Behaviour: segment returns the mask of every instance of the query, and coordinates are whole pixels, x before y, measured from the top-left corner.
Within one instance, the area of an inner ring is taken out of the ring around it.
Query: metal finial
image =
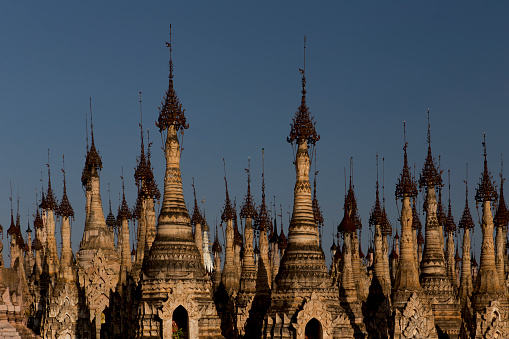
[[[427,136],[428,146],[430,147],[431,142],[430,133],[430,124],[429,111],[429,107],[428,109],[427,115],[428,123],[428,132]]]
[[[406,151],[407,146],[406,137],[406,123],[404,120],[403,124],[404,128],[404,150]]]
[[[304,70],[303,75],[305,72],[305,57],[306,41],[306,36],[304,36],[304,57],[303,61],[304,59],[304,63],[303,65],[304,69],[302,70]]]
[[[91,97],[89,97],[90,114],[91,116],[91,131],[92,145],[94,142],[93,125],[93,116],[92,112]]]
[[[88,118],[87,114],[85,114],[86,120],[86,145],[87,155],[88,153],[89,148],[88,137]]]
[[[171,25],[170,23],[169,34],[170,32],[170,37],[169,42],[166,42],[166,45],[169,49],[169,55],[170,59],[169,64],[170,70],[169,77],[170,79],[173,78],[173,73],[172,75],[173,70],[172,55],[171,36]]]
[[[484,153],[483,154],[486,161],[487,155],[486,145],[485,138],[485,131],[483,134],[483,143],[482,141],[483,149]]]

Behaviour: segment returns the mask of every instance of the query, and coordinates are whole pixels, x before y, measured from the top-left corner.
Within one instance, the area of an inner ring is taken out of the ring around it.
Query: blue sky
[[[367,249],[369,213],[375,199],[376,153],[385,158],[385,193],[389,216],[393,226],[398,224],[394,188],[403,163],[403,124],[406,120],[409,162],[421,171],[426,154],[426,111],[430,108],[433,155],[441,155],[443,170],[451,169],[451,196],[455,221],[460,219],[464,204],[465,163],[469,163],[470,208],[476,222],[478,218],[473,198],[482,167],[482,136],[486,132],[489,167],[499,184],[500,154],[508,151],[509,68],[508,5],[504,2],[327,2],[178,2],[162,1],[140,2],[24,2],[3,2],[0,6],[0,78],[2,163],[0,167],[0,222],[6,232],[10,221],[9,184],[12,180],[14,201],[19,193],[22,229],[26,229],[27,213],[34,214],[36,186],[40,192],[41,170],[47,187],[47,151],[49,147],[53,187],[59,200],[62,194],[62,154],[66,155],[67,193],[77,215],[72,227],[72,248],[77,249],[83,233],[85,198],[80,179],[85,153],[85,114],[89,114],[89,96],[92,100],[96,145],[102,157],[101,189],[106,215],[110,182],[113,209],[117,209],[123,167],[129,206],[135,203],[134,169],[140,150],[139,126],[140,116],[138,92],[142,91],[144,128],[150,130],[156,179],[161,190],[164,168],[161,138],[154,124],[168,81],[168,27],[172,24],[175,86],[191,128],[185,134],[181,165],[186,203],[192,208],[191,180],[194,176],[198,197],[204,196],[208,223],[213,227],[224,203],[223,157],[225,161],[230,192],[240,206],[246,190],[246,162],[250,156],[255,203],[261,202],[261,149],[265,148],[265,171],[267,200],[283,206],[283,225],[287,232],[289,206],[293,201],[294,172],[291,146],[286,142],[291,120],[300,103],[300,69],[303,65],[303,35],[307,36],[306,60],[307,100],[321,138],[317,145],[318,197],[325,217],[324,248],[328,257],[332,231],[341,218],[344,192],[344,170],[353,156],[355,190],[363,223],[364,253]],[[4,258],[8,264],[8,241],[4,233]]]

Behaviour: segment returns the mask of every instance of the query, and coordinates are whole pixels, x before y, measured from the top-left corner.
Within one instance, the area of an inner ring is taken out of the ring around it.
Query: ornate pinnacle
[[[100,156],[95,146],[93,129],[93,125],[91,103],[91,97],[90,100],[91,124],[91,140],[92,138],[90,149],[87,150],[85,165],[83,170],[81,179],[83,184],[81,185],[86,186],[88,181],[92,175],[96,175],[99,173],[96,173],[102,169],[102,161]]]
[[[457,230],[452,213],[451,203],[450,192],[450,169],[448,172],[449,183],[448,187],[449,189],[448,208],[448,215],[447,213],[445,228],[446,232],[453,232]]]
[[[51,185],[50,169],[49,160],[49,149],[48,152],[48,163],[46,164],[48,168],[48,185],[45,202],[44,206],[41,208],[48,210],[55,210],[57,206]]]
[[[419,184],[420,189],[421,187],[442,186],[441,172],[436,169],[435,163],[432,155],[431,148],[430,128],[429,117],[429,108],[428,111],[428,134],[427,138],[428,144],[428,152],[422,172],[420,175]]]
[[[502,159],[500,178],[501,178],[500,191],[500,198],[498,203],[498,207],[494,220],[496,226],[507,226],[509,222],[509,212],[506,205],[504,197],[503,189],[503,185],[505,180],[503,177],[503,161]]]
[[[222,253],[222,247],[219,242],[218,237],[217,225],[216,224],[215,231],[215,239],[212,248],[212,250],[215,256],[216,255]]]
[[[370,226],[381,225],[382,216],[382,212],[380,203],[379,194],[378,170],[378,153],[376,156],[377,171],[376,192],[376,198],[375,203],[372,209],[369,220],[369,224]]]
[[[414,196],[412,207],[412,228],[413,230],[422,229],[422,226],[416,206],[417,206],[416,201]]]
[[[262,149],[262,202],[260,206],[259,207],[258,213],[258,217],[255,224],[255,229],[260,231],[265,230],[268,228],[270,229],[271,227],[271,222],[268,213],[267,207],[265,201],[265,193],[264,170],[264,149]]]
[[[290,144],[297,139],[297,143],[302,140],[306,140],[308,144],[315,145],[316,141],[320,140],[320,136],[316,133],[315,126],[316,122],[312,121],[315,119],[310,115],[309,109],[307,106],[305,97],[306,93],[305,87],[306,83],[305,74],[305,62],[304,65],[304,69],[300,69],[302,76],[302,95],[301,104],[292,121],[290,134],[287,140]],[[304,52],[305,50],[305,44],[306,38],[304,38]],[[304,61],[305,59],[305,53],[304,55]]]
[[[225,203],[221,217],[221,222],[223,222],[227,220],[233,220],[235,217],[235,212],[231,204],[228,191],[226,175],[226,169],[224,178],[225,182],[226,194]],[[224,166],[225,166],[224,157],[223,159]]]
[[[349,187],[346,198],[345,199],[345,207],[348,211],[350,218],[354,224],[355,224],[357,229],[361,229],[362,227],[361,221],[359,216],[358,213],[358,209],[355,195],[354,191],[354,187],[352,183],[352,173],[351,175],[353,168],[353,158],[351,158],[350,161],[350,172]]]
[[[194,227],[197,224],[202,224],[202,216],[199,209],[197,202],[195,187],[194,182],[194,176],[193,179],[193,183],[192,183],[194,198],[194,204],[193,213],[191,219],[191,223]]]
[[[120,206],[119,207],[117,215],[117,219],[118,221],[126,219],[130,219],[132,218],[132,214],[127,204],[125,197],[125,191],[123,175],[121,176],[122,182],[122,201]]]
[[[407,148],[406,135],[405,138],[405,143],[403,148],[404,152],[404,164],[402,172],[396,186],[395,194],[396,198],[411,197],[415,197],[417,194],[416,184],[410,173],[410,170],[408,165],[407,154]],[[404,124],[404,132],[405,130],[405,122]]]
[[[74,212],[72,207],[68,199],[66,192],[66,188],[65,167],[65,159],[63,155],[63,166],[62,170],[63,176],[63,195],[60,204],[57,209],[57,214],[62,216],[69,217],[74,217]]]
[[[323,214],[322,213],[317,199],[316,192],[316,177],[318,173],[318,171],[315,172],[314,181],[314,187],[312,205],[313,213],[315,222],[319,228],[320,227],[323,226],[324,222]]]
[[[459,224],[458,223],[459,228],[465,228],[463,229],[470,228],[470,229],[474,228],[474,224],[471,215],[468,204],[468,184],[466,179],[465,182],[464,180],[466,187],[465,200],[465,205],[461,220],[460,219]]]
[[[251,194],[250,187],[250,158],[248,158],[248,167],[246,170],[248,177],[247,181],[248,181],[247,191],[242,208],[241,207],[240,216],[242,218],[256,218],[257,216],[256,208]]]
[[[345,200],[344,213],[344,215],[342,220],[340,224],[338,226],[338,233],[355,232],[356,230],[356,226],[354,222],[351,218],[349,214],[349,211],[347,205]]]
[[[482,144],[484,149],[484,169],[480,181],[476,190],[475,200],[478,202],[491,201],[497,201],[498,197],[496,190],[492,182],[491,174],[488,169],[487,158],[486,146],[485,137],[484,133],[484,140]]]
[[[161,106],[158,120],[155,125],[159,128],[160,132],[168,128],[172,125],[174,125],[176,130],[181,130],[189,128],[189,124],[186,123],[185,113],[185,109],[182,109],[182,106],[178,98],[173,86],[173,64],[171,56],[172,47],[171,46],[171,24],[170,27],[170,42],[167,42],[166,45],[170,51],[170,58],[169,65],[170,69],[169,76],[169,87],[165,94],[164,100],[161,104]]]
[[[242,247],[243,245],[243,238],[238,228],[238,220],[236,210],[237,212],[236,202],[234,199],[234,245],[236,245]]]

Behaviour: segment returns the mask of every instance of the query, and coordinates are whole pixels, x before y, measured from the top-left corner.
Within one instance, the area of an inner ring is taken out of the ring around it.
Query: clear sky
[[[19,191],[22,230],[33,221],[36,191],[41,189],[41,170],[47,188],[47,152],[50,148],[51,180],[58,200],[62,194],[62,154],[65,154],[68,195],[77,216],[72,226],[72,245],[76,251],[83,235],[85,198],[80,179],[86,149],[85,114],[89,114],[89,96],[92,102],[96,145],[102,157],[101,190],[106,215],[110,182],[112,204],[116,214],[123,167],[128,204],[133,206],[136,196],[133,175],[140,149],[139,124],[140,120],[139,91],[143,92],[143,127],[150,129],[155,177],[162,192],[164,160],[160,135],[154,124],[167,85],[169,24],[172,28],[175,87],[190,126],[185,135],[181,162],[185,199],[192,210],[192,176],[200,199],[205,196],[206,216],[212,230],[224,203],[223,157],[225,161],[231,198],[236,197],[239,209],[246,190],[247,159],[251,156],[252,188],[256,204],[261,201],[261,151],[264,147],[267,201],[282,205],[284,230],[288,229],[288,210],[293,201],[294,174],[292,148],[286,141],[292,118],[300,103],[300,70],[303,66],[303,36],[307,36],[306,60],[307,100],[321,138],[317,144],[318,196],[325,218],[323,247],[328,258],[333,230],[342,216],[344,189],[344,170],[353,156],[355,190],[363,226],[363,251],[367,251],[369,213],[375,199],[376,153],[385,158],[385,182],[388,214],[393,226],[398,225],[394,189],[403,161],[403,121],[406,121],[409,162],[421,171],[426,155],[427,108],[430,108],[432,149],[435,156],[442,155],[442,169],[451,171],[451,196],[455,221],[460,219],[464,204],[465,163],[469,163],[470,206],[476,226],[475,238],[479,239],[480,230],[473,197],[482,168],[482,137],[486,133],[489,166],[498,185],[501,153],[508,153],[509,5],[505,2],[380,1],[278,2],[159,1],[87,2],[4,1],[0,6],[0,88],[1,108],[0,223],[4,228],[4,259],[9,262],[6,232],[10,222],[10,181],[15,201]],[[480,240],[476,240],[477,255],[480,251]]]

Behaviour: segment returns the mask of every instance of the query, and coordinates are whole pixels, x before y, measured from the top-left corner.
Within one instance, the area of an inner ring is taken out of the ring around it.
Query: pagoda
[[[172,323],[186,331],[189,338],[221,338],[220,321],[212,297],[212,284],[202,262],[200,254],[195,242],[189,214],[184,201],[180,164],[181,149],[179,135],[189,127],[181,104],[174,89],[173,78],[173,64],[171,56],[171,25],[170,28],[170,43],[166,44],[170,48],[169,77],[169,85],[156,124],[163,136],[165,143],[164,152],[166,160],[163,201],[157,224],[157,233],[142,266],[140,307],[138,311],[139,325],[137,337],[142,338],[162,337],[167,339],[173,335]]]
[[[309,178],[310,162],[310,150],[320,138],[315,129],[315,124],[306,103],[306,84],[305,71],[301,69],[302,77],[302,93],[301,104],[295,115],[291,124],[290,136],[286,140],[296,148],[294,163],[296,176],[293,211],[288,234],[288,244],[281,261],[279,272],[276,277],[271,293],[271,304],[266,315],[263,328],[266,336],[272,338],[305,337],[318,337],[351,338],[353,334],[353,329],[348,318],[339,301],[339,290],[333,283],[326,266],[324,253],[319,243],[319,234],[312,207],[311,186]]]

